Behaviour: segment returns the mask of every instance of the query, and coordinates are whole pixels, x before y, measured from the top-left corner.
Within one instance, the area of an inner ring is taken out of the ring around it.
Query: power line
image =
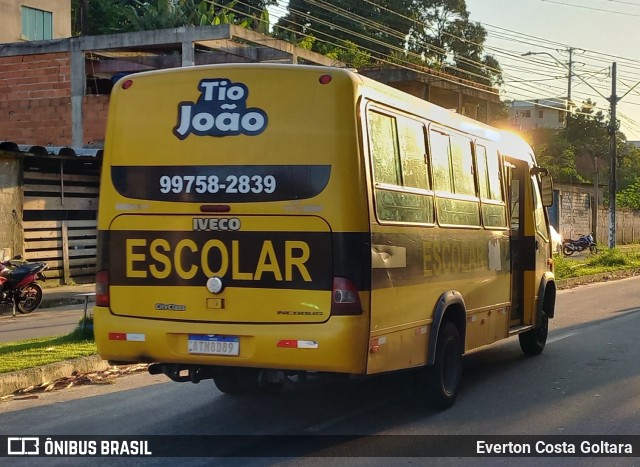
[[[566,6],[591,10],[610,13],[614,14],[618,14],[627,16],[640,17],[640,14],[636,14],[625,12],[604,9],[584,6],[585,5],[579,5],[562,2],[557,1],[553,0],[539,0],[543,2],[556,4]]]
[[[554,74],[541,73],[540,64],[550,71],[557,69],[557,65],[537,61],[538,69],[519,65],[512,65],[513,74],[501,68],[503,78],[512,79],[508,86],[514,89],[510,91],[502,89],[501,94],[508,98],[527,100],[533,100],[532,92],[540,93],[547,96],[561,94],[561,87],[551,86],[543,81],[526,79],[516,73],[533,73],[557,79],[566,79],[566,77],[558,77]],[[335,28],[335,16],[340,17],[363,24],[370,28],[374,28],[398,39],[405,38],[404,34],[380,23],[333,5],[328,5],[320,0],[310,0],[327,12],[321,14],[325,19],[312,16],[304,12],[294,10],[294,13]],[[565,47],[564,44],[520,33],[495,26],[489,26],[496,29],[503,38],[511,43],[515,42],[522,43],[549,50],[558,51],[558,47]],[[377,59],[382,63],[386,63],[419,72],[414,63],[386,54],[378,54]],[[509,61],[518,63],[523,62],[530,63],[520,58],[520,53],[506,49],[484,46],[484,44],[474,44],[492,51]],[[385,42],[375,39],[376,43],[415,59],[420,58],[419,55]],[[329,40],[316,37],[316,40],[341,48],[340,39],[333,35],[323,33]],[[603,62],[600,53],[580,49],[589,54],[587,59],[596,64]],[[600,97],[578,91],[575,99],[597,101]],[[376,4],[368,0],[363,1],[406,19],[413,20],[407,16]],[[343,32],[362,39],[373,40],[368,36],[358,34],[347,28],[336,28]],[[470,76],[475,76],[468,70],[462,70],[452,65],[448,65],[452,69]],[[310,35],[281,26],[283,29],[305,37]],[[484,67],[483,63],[470,60],[468,64],[477,67]],[[526,87],[514,87],[517,81],[531,83]],[[596,74],[602,70],[593,68],[587,70],[583,73]],[[287,9],[280,7],[276,11],[286,17]],[[465,87],[479,89],[475,83],[464,83]],[[308,33],[318,33],[314,29],[307,26]],[[443,54],[447,52],[443,49],[437,49],[436,53]],[[375,54],[372,50],[363,47],[362,50]],[[466,40],[458,36],[449,35],[458,40]],[[593,88],[609,89],[596,84]],[[605,110],[596,104],[595,109],[600,111]],[[238,2],[252,8],[258,9],[245,3]],[[519,39],[523,37],[527,37],[526,42]],[[630,63],[638,63],[625,58]],[[457,79],[451,81],[461,84]],[[291,24],[296,24],[292,21],[287,20]]]

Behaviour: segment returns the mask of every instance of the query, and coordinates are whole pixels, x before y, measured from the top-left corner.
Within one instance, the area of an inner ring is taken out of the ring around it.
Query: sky
[[[617,67],[616,94],[620,99],[616,108],[622,130],[629,140],[640,140],[640,86],[630,89],[640,82],[640,0],[466,0],[470,19],[482,23],[488,33],[485,50],[497,58],[503,70],[505,82],[503,98],[522,100],[549,97],[566,97],[568,84],[568,49],[573,47],[572,86],[572,100],[579,103],[590,97],[607,116],[611,105],[607,100],[612,94],[611,66],[614,61]],[[531,52],[551,54],[555,59],[544,54],[521,57],[522,53]]]

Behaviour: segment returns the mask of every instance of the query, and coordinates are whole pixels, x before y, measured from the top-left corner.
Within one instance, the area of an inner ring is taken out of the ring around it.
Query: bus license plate
[[[239,356],[239,337],[235,336],[207,335],[189,335],[188,342],[188,352],[192,354],[226,355],[235,356]]]

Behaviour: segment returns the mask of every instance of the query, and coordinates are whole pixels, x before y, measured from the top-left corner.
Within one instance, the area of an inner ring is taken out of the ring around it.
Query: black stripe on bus
[[[238,165],[182,166],[111,166],[111,176],[114,187],[121,195],[130,198],[159,201],[191,203],[242,203],[308,199],[316,196],[324,190],[328,183],[331,171],[331,165]]]
[[[277,288],[286,289],[332,290],[334,276],[349,278],[361,290],[370,290],[370,246],[368,233],[292,232],[215,232],[181,231],[110,231],[109,236],[109,251],[108,258],[101,252],[100,264],[109,264],[110,285],[147,286],[182,286],[205,285],[210,276],[220,276],[227,287]],[[107,237],[101,233],[102,241]]]

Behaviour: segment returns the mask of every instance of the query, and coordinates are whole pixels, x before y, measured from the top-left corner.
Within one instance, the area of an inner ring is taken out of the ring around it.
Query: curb
[[[596,282],[603,282],[635,276],[640,273],[640,269],[626,269],[628,270],[623,270],[601,273],[593,275],[566,279],[556,281],[557,289],[564,289]]]
[[[102,360],[97,354],[92,356],[86,357],[54,363],[46,365],[4,374],[0,374],[0,397],[10,395],[19,390],[32,386],[53,382],[57,379],[70,376],[75,372],[82,373],[105,370],[111,366],[106,360]]]
[[[77,305],[84,304],[85,300],[80,298],[64,297],[52,297],[50,298],[43,298],[42,302],[39,308],[51,308],[68,305]],[[91,301],[88,303],[91,305]]]

